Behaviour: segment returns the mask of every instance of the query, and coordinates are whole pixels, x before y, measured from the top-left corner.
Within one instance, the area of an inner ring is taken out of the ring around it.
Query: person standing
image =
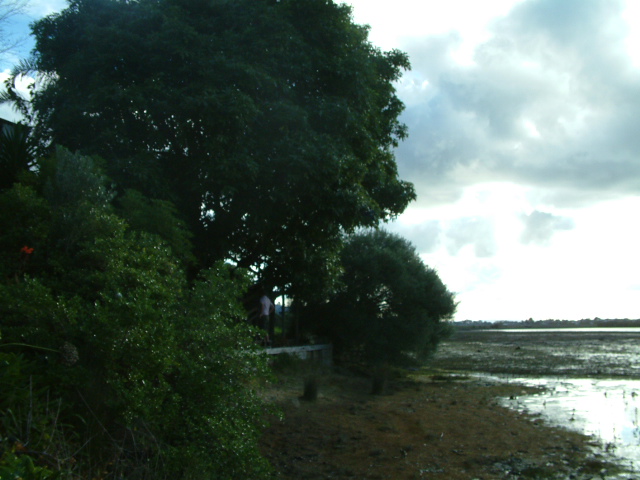
[[[272,315],[275,311],[275,307],[273,303],[264,291],[260,299],[260,311],[259,326],[265,330],[265,346],[271,346],[272,338],[271,338],[274,334],[274,327],[273,323],[271,319]]]

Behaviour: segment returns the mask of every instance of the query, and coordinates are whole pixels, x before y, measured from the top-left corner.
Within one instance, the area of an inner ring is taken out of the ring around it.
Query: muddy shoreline
[[[370,379],[345,372],[324,372],[318,376],[319,395],[315,402],[301,401],[305,373],[286,373],[265,393],[283,412],[284,420],[274,420],[262,439],[262,451],[274,467],[274,479],[446,479],[451,480],[492,479],[634,479],[639,477],[623,472],[619,464],[591,437],[547,424],[541,418],[509,409],[501,404],[499,398],[514,398],[531,393],[532,389],[516,384],[465,377],[464,372],[486,371],[490,359],[495,373],[537,375],[542,371],[577,375],[580,366],[595,375],[609,375],[622,372],[624,366],[597,356],[585,359],[585,349],[595,353],[599,344],[606,341],[598,338],[539,337],[535,349],[530,339],[492,334],[479,337],[476,332],[459,333],[444,344],[427,371],[414,372],[407,378],[394,380],[387,394],[376,396],[370,394]],[[616,338],[615,344],[629,351],[634,349],[638,336]],[[548,355],[551,350],[565,352],[557,358]]]
[[[554,330],[533,333],[525,331],[501,330],[459,330],[449,339],[441,344],[438,352],[430,363],[435,368],[519,376],[558,376],[592,378],[617,378],[640,379],[640,363],[634,360],[640,357],[640,329],[622,332],[614,330],[598,329],[591,331],[574,331],[570,329]]]

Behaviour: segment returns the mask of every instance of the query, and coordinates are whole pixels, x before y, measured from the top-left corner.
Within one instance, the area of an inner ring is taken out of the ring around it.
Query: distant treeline
[[[455,326],[459,329],[484,329],[488,328],[497,329],[526,328],[591,328],[640,327],[640,319],[602,319],[597,317],[593,319],[569,320],[559,320],[555,319],[541,320],[536,320],[530,319],[523,321],[474,321],[468,320],[460,322],[456,322]]]

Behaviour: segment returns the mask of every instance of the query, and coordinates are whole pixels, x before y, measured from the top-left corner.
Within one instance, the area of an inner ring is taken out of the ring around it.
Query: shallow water
[[[607,451],[622,459],[634,471],[640,471],[640,380],[569,379],[565,378],[512,378],[508,380],[530,386],[544,386],[545,390],[537,394],[502,400],[504,404],[517,410],[539,415],[551,424],[573,429],[592,436],[604,445]]]
[[[433,363],[435,367],[471,372],[482,377],[489,377],[531,386],[546,387],[540,393],[502,400],[505,405],[540,416],[551,424],[576,430],[589,435],[602,444],[608,452],[618,457],[638,475],[633,477],[624,476],[619,478],[640,478],[640,361],[640,328],[624,329],[568,329],[460,331],[449,340],[443,343]]]
[[[517,329],[519,328],[501,329],[482,329],[476,331],[483,332],[497,332],[505,334],[524,333],[574,333],[627,333],[640,334],[640,327],[604,327],[600,328],[584,327],[582,328],[525,328]]]

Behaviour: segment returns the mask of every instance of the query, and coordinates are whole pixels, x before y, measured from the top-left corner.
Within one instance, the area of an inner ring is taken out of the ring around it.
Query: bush
[[[318,333],[328,336],[334,344],[337,356],[348,357],[356,361],[372,364],[400,364],[420,362],[433,353],[439,342],[450,330],[448,321],[455,311],[456,305],[453,294],[449,292],[435,271],[424,264],[411,244],[402,238],[384,231],[372,231],[355,235],[349,238],[341,255],[344,272],[341,279],[341,287],[326,301],[310,305],[305,308],[303,316],[310,319],[313,327]]]
[[[30,253],[28,268],[16,270],[9,261],[1,263],[5,279],[0,285],[2,342],[0,352],[10,352],[0,373],[1,387],[30,394],[7,397],[0,412],[3,439],[13,438],[30,451],[49,452],[60,475],[88,478],[136,478],[207,479],[262,478],[268,473],[268,463],[258,455],[257,443],[266,407],[254,391],[267,374],[266,358],[257,354],[250,328],[241,321],[244,312],[239,301],[249,282],[245,274],[221,263],[215,265],[192,284],[187,282],[183,261],[159,235],[139,229],[133,231],[113,210],[106,180],[94,160],[62,150],[43,168],[38,187],[31,190],[16,186],[0,195],[0,203],[11,200],[12,210],[0,216],[0,231],[13,233],[0,236],[0,255],[6,257],[18,253],[25,239],[11,225],[24,214],[39,221],[34,204],[51,213],[52,220],[37,230],[37,246]],[[29,467],[29,461],[6,456],[6,468]],[[51,467],[41,458],[33,456],[34,467]],[[39,419],[25,429],[24,418]],[[13,444],[6,440],[3,446],[10,452]],[[74,467],[66,465],[73,451]]]
[[[69,445],[61,440],[71,433],[60,422],[60,401],[50,397],[50,390],[45,386],[41,375],[36,367],[36,362],[26,360],[22,354],[0,352],[0,382],[3,394],[0,400],[0,479],[19,478],[27,480],[48,480],[57,478],[64,472],[70,473],[72,464],[63,460],[71,458],[71,452],[63,449]],[[6,351],[7,344],[0,345]]]

